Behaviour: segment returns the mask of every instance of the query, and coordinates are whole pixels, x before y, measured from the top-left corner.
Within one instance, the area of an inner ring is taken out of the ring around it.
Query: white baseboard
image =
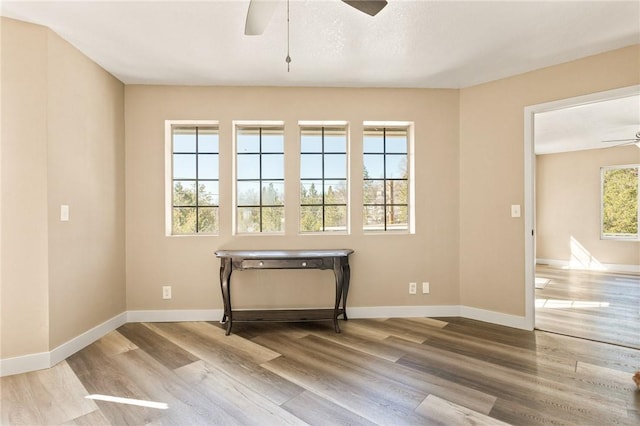
[[[212,309],[208,310],[149,310],[127,311],[127,322],[175,322],[198,321],[217,321],[221,320],[223,313],[223,309]]]
[[[52,350],[50,353],[50,366],[54,365],[94,342],[110,332],[116,329],[127,322],[127,313],[123,312],[95,327],[68,341]]]
[[[433,306],[390,306],[368,307],[347,307],[348,318],[352,319],[381,318],[398,318],[421,317],[439,317],[459,316],[460,311],[460,307],[455,305],[437,305]]]
[[[51,351],[5,359],[0,359],[0,377],[17,374],[49,368],[80,350],[126,323],[126,312],[123,312],[97,326],[66,342]]]
[[[525,316],[518,316],[491,311],[476,308],[467,306],[460,306],[460,311],[459,316],[465,318],[471,319],[514,328],[531,331],[533,328],[528,325]]]
[[[22,373],[44,369],[51,367],[50,360],[50,352],[42,352],[40,353],[31,354],[10,358],[0,359],[0,377],[8,376]]]
[[[49,352],[45,352],[4,359],[0,359],[0,377],[49,368],[80,350],[124,324],[130,322],[170,322],[203,321],[219,321],[222,317],[223,309],[211,309],[209,310],[148,310],[128,311],[120,314],[68,341]],[[369,307],[348,307],[348,315],[349,319],[368,318],[397,318],[420,317],[453,317],[457,316],[527,330],[525,318],[461,305],[437,305],[433,306],[391,306]]]
[[[536,258],[536,264],[547,265],[564,269],[585,270],[599,271],[608,272],[640,273],[640,265],[614,264],[604,264],[596,262],[588,265],[580,264],[566,260],[540,258]]]

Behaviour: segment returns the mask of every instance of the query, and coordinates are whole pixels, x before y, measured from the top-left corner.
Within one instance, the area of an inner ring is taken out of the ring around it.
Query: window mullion
[[[259,183],[259,232],[262,233],[263,231],[263,204],[262,181],[262,175],[263,177],[262,170],[263,159],[262,146],[262,126],[259,129],[259,142],[258,146],[259,152],[259,177],[258,175]]]
[[[322,231],[326,230],[325,214],[326,206],[325,201],[326,203],[324,190],[325,186],[325,142],[324,138],[325,134],[325,128],[321,126],[321,165],[322,169],[321,170],[322,174],[321,185],[322,185],[321,189],[322,211]]]
[[[199,231],[199,215],[200,211],[199,206],[199,127],[195,126],[196,137],[195,146],[196,162],[195,166],[196,168],[195,189],[196,223],[195,222],[196,229],[196,233],[200,232]]]
[[[386,191],[387,184],[386,163],[387,159],[386,144],[387,140],[386,135],[386,128],[383,128],[383,209],[384,227],[384,231],[387,231],[387,189]]]

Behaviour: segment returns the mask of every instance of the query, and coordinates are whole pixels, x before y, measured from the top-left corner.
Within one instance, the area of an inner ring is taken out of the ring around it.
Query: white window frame
[[[299,202],[297,207],[298,213],[298,234],[306,236],[309,235],[341,235],[350,234],[351,224],[351,169],[350,140],[350,129],[348,121],[298,121],[298,145],[300,149],[298,153],[300,161],[302,155],[300,143],[303,129],[316,127],[329,128],[344,128],[346,141],[345,151],[346,159],[346,215],[346,229],[337,231],[328,230],[314,231],[302,231],[300,222],[301,216],[301,203]],[[300,174],[298,174],[298,192],[303,181]],[[324,202],[321,206],[325,208]]]
[[[362,230],[365,235],[381,235],[404,234],[415,234],[416,226],[416,213],[415,176],[415,126],[414,122],[406,121],[363,121],[363,133],[362,137],[364,142],[364,132],[369,128],[374,127],[397,128],[406,128],[407,132],[407,156],[408,178],[408,208],[407,229],[397,230],[368,230],[364,228],[364,222]],[[364,144],[362,147],[363,151],[360,155],[364,155]],[[361,203],[360,208],[364,207],[364,203]],[[361,179],[363,185],[364,183]]]
[[[252,120],[234,120],[232,123],[232,136],[233,140],[232,159],[232,183],[233,187],[232,192],[232,204],[233,208],[232,221],[232,235],[237,236],[283,236],[286,232],[286,210],[287,202],[286,179],[287,157],[285,121],[269,120],[260,120],[256,121]],[[238,155],[237,146],[237,137],[238,129],[245,127],[282,128],[284,140],[283,150],[284,158],[285,189],[283,203],[283,218],[284,222],[281,232],[238,232],[238,203],[237,184],[238,180],[237,159]]]
[[[173,127],[186,127],[190,126],[197,127],[215,127],[219,130],[219,120],[165,120],[165,236],[170,237],[191,237],[214,236],[219,235],[220,229],[219,225],[217,233],[202,233],[178,234],[173,234],[173,226],[172,222],[173,212]],[[218,205],[219,212],[222,207]],[[220,157],[220,149],[218,154]],[[220,175],[218,180],[220,181]]]
[[[626,165],[620,165],[602,166],[600,169],[600,236],[602,240],[633,241],[640,241],[640,164],[628,164]],[[638,185],[638,198],[637,202],[639,206],[637,215],[638,231],[637,235],[613,234],[605,234],[603,229],[604,215],[604,176],[606,171],[621,169],[627,169],[629,168],[635,168],[639,170]]]

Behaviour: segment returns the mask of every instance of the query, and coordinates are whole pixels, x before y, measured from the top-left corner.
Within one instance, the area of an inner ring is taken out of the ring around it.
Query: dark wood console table
[[[346,303],[349,288],[350,272],[348,257],[354,251],[350,249],[337,249],[335,250],[222,250],[214,252],[221,261],[220,272],[220,282],[224,307],[224,314],[221,322],[226,324],[226,335],[230,335],[233,321],[302,321],[333,320],[336,333],[340,333],[338,318],[341,314],[347,321]],[[330,269],[334,271],[336,284],[335,304],[333,309],[301,309],[279,310],[249,310],[233,311],[231,303],[231,276],[233,271],[237,270],[241,271],[250,269],[317,269],[326,270]]]

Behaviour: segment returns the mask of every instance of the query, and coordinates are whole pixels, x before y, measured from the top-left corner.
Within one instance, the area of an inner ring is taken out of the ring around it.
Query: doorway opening
[[[561,232],[549,225],[562,226],[561,216],[570,214],[567,208],[568,198],[586,198],[584,190],[563,187],[565,179],[586,179],[574,175],[576,171],[566,170],[563,178],[561,160],[571,158],[575,167],[576,158],[590,158],[595,153],[607,153],[604,160],[589,160],[610,163],[620,163],[620,155],[628,159],[628,163],[640,163],[640,146],[635,147],[633,137],[640,128],[640,102],[640,85],[530,106],[525,108],[525,298],[526,307],[525,318],[528,327],[602,341],[640,348],[640,337],[637,304],[640,299],[640,267],[637,260],[607,264],[611,248],[617,244],[637,259],[640,242],[602,241],[600,229],[590,229],[588,233],[583,233],[573,225],[589,222],[590,228],[599,227],[601,211],[592,212],[597,218],[587,218],[584,214],[574,215],[572,223]],[[618,109],[625,102],[635,107],[629,120],[629,111],[608,117],[603,108],[615,102]],[[609,146],[601,141],[607,140],[626,140],[630,141],[614,150],[600,149]],[[595,186],[588,202],[600,197],[599,181]],[[621,151],[617,160],[611,158],[615,150]],[[614,323],[620,332],[613,332],[609,329]],[[592,164],[585,173],[594,173]],[[607,119],[613,120],[610,126],[605,125]],[[579,126],[571,128],[572,120]],[[612,298],[614,294],[620,295],[619,299]],[[592,132],[591,137],[582,132]],[[595,171],[599,175],[599,165]]]

